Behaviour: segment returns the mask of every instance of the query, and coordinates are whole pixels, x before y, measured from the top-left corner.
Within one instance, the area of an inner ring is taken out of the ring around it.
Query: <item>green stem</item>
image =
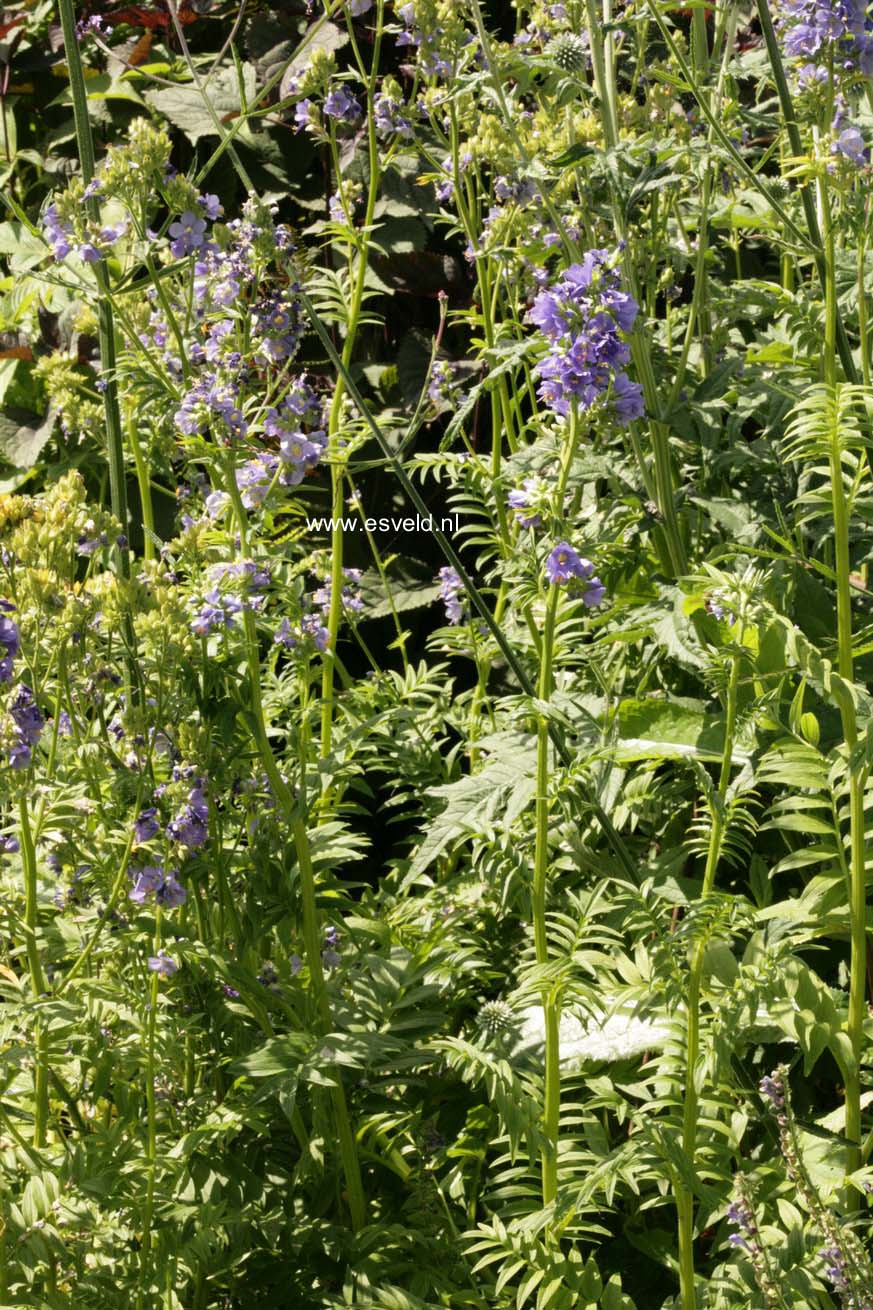
[[[26,796],[22,793],[19,803],[22,860],[25,885],[25,924],[26,950],[31,986],[35,1004],[48,991],[40,956],[38,938],[37,862]],[[35,1072],[33,1146],[39,1150],[45,1145],[48,1116],[48,1061],[47,1036],[43,1023],[38,1020],[35,1024]]]
[[[646,330],[638,325],[631,335],[630,346],[633,363],[642,388],[647,412],[650,416],[650,430],[654,459],[656,498],[662,519],[668,557],[664,561],[677,576],[687,572],[686,550],[683,543],[674,501],[674,475],[669,445],[670,429],[656,417],[661,414],[661,401]],[[587,0],[589,38],[595,89],[600,103],[605,147],[609,150],[615,150],[619,143],[615,89],[607,78],[603,25],[594,0]],[[623,274],[628,287],[635,300],[640,303],[640,292],[631,247],[628,243],[627,222],[621,198],[610,187],[614,228],[619,242],[624,243]]]
[[[869,338],[867,292],[865,284],[866,226],[862,226],[858,240],[857,267],[858,315],[859,323],[859,340],[863,385],[869,388],[871,384],[870,353]]]
[[[143,552],[146,562],[155,558],[155,544],[154,517],[150,478],[148,464],[137,430],[136,419],[132,418],[127,429],[131,448],[133,453],[140,496],[143,527]]]
[[[109,299],[109,279],[105,263],[99,260],[93,268],[98,290],[97,307],[99,349],[104,390],[103,396],[112,510],[125,532],[129,530],[124,464],[124,447],[116,377],[116,348],[113,312]],[[58,0],[58,5],[73,106],[75,129],[83,182],[87,185],[94,178],[96,166],[84,75],[76,34],[76,15],[73,0]],[[117,572],[126,578],[129,572],[129,558],[127,550],[114,550],[113,561]],[[89,216],[95,222],[99,221],[99,204],[95,197],[84,202]]]
[[[695,1169],[697,1128],[699,1101],[697,1086],[697,1066],[700,1049],[700,995],[706,947],[706,937],[701,937],[694,946],[690,969],[687,1008],[687,1026],[682,1137],[682,1148],[691,1169]],[[726,697],[725,739],[715,805],[711,816],[712,820],[701,897],[702,905],[712,895],[724,834],[724,804],[730,778],[737,711],[740,660],[736,654],[732,659]],[[692,1195],[681,1181],[676,1183],[681,1310],[696,1310],[693,1233],[694,1209]]]
[[[156,1022],[159,990],[159,974],[155,970],[150,977],[146,1038],[146,1070],[147,1150],[147,1184],[141,1244],[140,1266],[137,1295],[137,1310],[142,1310],[144,1293],[150,1263],[157,1149],[156,1101],[155,1092],[155,1069]],[[155,956],[159,956],[161,945],[161,910],[159,905],[156,909],[155,930],[153,940],[153,949]]]
[[[551,746],[548,717],[541,712],[537,721],[537,745],[535,835],[535,853],[532,895],[532,916],[537,965],[543,968],[549,962],[546,919],[546,897],[549,851],[548,843],[550,811],[549,796],[549,758]],[[552,985],[546,981],[541,992],[545,1026],[545,1076],[542,1160],[542,1197],[544,1206],[554,1201],[557,1191],[557,1158],[560,1100],[559,1045],[559,1009]],[[552,689],[552,662],[559,587],[553,584],[548,595],[538,690],[538,698],[542,704],[548,702]]]
[[[855,709],[850,695],[845,694],[840,702],[843,735],[849,761],[850,858],[849,871],[850,978],[847,1032],[852,1055],[845,1073],[845,1104],[846,1172],[853,1172],[861,1164],[861,1091],[860,1066],[864,1042],[863,1026],[866,1015],[866,873],[864,795],[867,770],[863,763],[851,763],[858,736]],[[850,571],[849,514],[844,484],[840,431],[834,422],[829,454],[834,530],[834,562],[837,597],[838,674],[848,683],[853,682],[854,670]],[[825,286],[824,379],[830,395],[835,404],[837,304],[835,243],[827,176],[822,173],[818,190],[824,228]],[[849,1201],[858,1201],[853,1188],[846,1193]]]
[[[542,707],[547,706],[552,694],[555,633],[560,587],[552,583],[548,593],[537,691],[540,708],[537,719],[537,753],[535,819],[535,850],[532,892],[532,917],[537,965],[545,969],[549,958],[546,915],[546,903],[549,857],[549,828],[550,816],[549,783],[551,739],[549,717]],[[552,984],[545,980],[542,990],[545,1036],[544,1106],[543,1119],[544,1136],[541,1159],[543,1204],[548,1205],[556,1199],[558,1180],[558,1142],[560,1118],[560,1003]],[[562,517],[567,485],[579,437],[578,413],[574,403],[569,415],[567,439],[562,450],[560,471],[555,496],[556,513]]]
[[[320,1028],[326,1034],[332,1026],[332,1013],[321,960],[321,940],[315,876],[306,827],[290,787],[283,777],[269,740],[261,693],[261,667],[255,619],[251,609],[246,607],[243,614],[243,624],[249,680],[248,695],[248,717],[271,788],[291,832],[298,865],[305,956]],[[355,1139],[350,1120],[343,1085],[338,1081],[330,1090],[352,1224],[356,1231],[365,1225],[367,1212]],[[236,480],[233,457],[229,454],[225,475],[226,489],[232,503],[239,533],[241,555],[247,555],[248,523]]]
[[[344,394],[343,372],[337,376],[328,422],[328,446],[331,474],[331,593],[327,627],[328,637],[322,667],[320,755],[325,760],[331,753],[334,703],[334,679],[337,641],[342,614],[343,572],[343,490],[347,463],[340,445],[340,433]],[[367,87],[367,140],[369,173],[366,209],[362,229],[358,238],[352,295],[347,322],[347,332],[342,352],[342,363],[347,370],[353,357],[363,300],[368,266],[370,234],[380,184],[380,153],[375,121],[374,101],[377,82],[382,34],[384,0],[378,0],[372,62]],[[342,177],[338,172],[337,183],[341,187]]]

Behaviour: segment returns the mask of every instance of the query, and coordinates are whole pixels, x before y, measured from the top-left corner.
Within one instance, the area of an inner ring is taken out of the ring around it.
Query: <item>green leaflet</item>
[[[500,744],[506,752],[505,756],[493,759],[477,774],[432,789],[428,795],[447,801],[444,810],[431,821],[426,838],[415,852],[409,870],[409,877],[416,877],[426,872],[440,855],[465,834],[492,825],[503,812],[502,827],[507,830],[513,821],[533,799],[535,792],[535,752],[529,738],[509,733],[495,735],[479,744],[496,749]]]

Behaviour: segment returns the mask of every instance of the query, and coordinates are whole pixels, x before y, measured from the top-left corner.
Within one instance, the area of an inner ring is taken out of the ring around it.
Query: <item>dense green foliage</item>
[[[4,9],[0,29],[3,215],[0,242],[0,905],[0,1306],[45,1310],[252,1310],[259,1307],[368,1307],[372,1310],[869,1310],[873,1126],[867,881],[873,722],[869,524],[873,521],[869,212],[873,34],[856,0],[681,8],[651,0],[493,4],[478,0],[122,4],[83,12],[37,0]]]

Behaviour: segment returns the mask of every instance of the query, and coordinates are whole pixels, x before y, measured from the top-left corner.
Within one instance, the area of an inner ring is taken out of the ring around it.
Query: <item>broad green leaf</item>
[[[621,702],[615,720],[619,738],[614,747],[615,758],[624,763],[644,759],[696,759],[715,762],[721,760],[724,750],[724,718],[691,704],[653,698],[646,700],[634,700]],[[750,752],[735,743],[732,758],[738,764],[749,761]]]
[[[54,425],[54,415],[50,413],[42,419],[26,410],[11,408],[0,411],[0,457],[16,468],[29,468],[35,463],[51,435]]]

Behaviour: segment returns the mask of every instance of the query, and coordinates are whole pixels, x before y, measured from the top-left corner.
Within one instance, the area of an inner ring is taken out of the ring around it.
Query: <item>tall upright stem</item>
[[[852,1057],[845,1072],[845,1105],[846,1173],[852,1172],[861,1164],[861,1094],[860,1065],[864,1039],[863,1028],[866,1012],[866,869],[864,795],[867,770],[863,763],[852,764],[852,754],[858,738],[855,710],[849,694],[841,698],[842,731],[849,763],[850,855],[849,871],[850,979],[847,1030]],[[854,669],[850,571],[849,514],[844,484],[840,435],[837,423],[832,423],[829,459],[834,529],[835,572],[837,595],[838,674],[847,682],[853,681]],[[819,184],[819,203],[823,224],[825,272],[825,325],[823,364],[824,378],[830,399],[835,404],[836,379],[837,307],[835,244],[831,205],[826,174],[822,171]],[[857,1200],[857,1192],[849,1191],[848,1200]]]
[[[661,401],[645,327],[639,325],[632,334],[630,344],[633,362],[644,396],[652,443],[657,501],[662,518],[669,563],[676,576],[686,572],[687,560],[674,501],[674,475],[669,442],[669,427],[657,418],[661,411]],[[605,146],[612,151],[619,143],[618,120],[614,80],[608,75],[602,18],[597,9],[596,0],[586,0],[588,16],[590,49],[595,88],[600,105]],[[627,242],[628,230],[622,203],[613,190],[612,198],[613,220],[617,238],[624,246],[622,266],[624,278],[636,301],[640,303],[640,292],[631,247]]]
[[[547,888],[549,860],[549,828],[550,816],[549,783],[551,746],[551,732],[548,715],[541,710],[537,718],[537,746],[535,824],[535,849],[532,891],[532,915],[536,960],[539,967],[547,966],[549,956],[546,917]],[[541,989],[545,1032],[545,1059],[543,1125],[544,1139],[541,1158],[543,1205],[549,1205],[556,1198],[558,1178],[558,1143],[560,1112],[560,1040],[559,1036],[560,1004],[552,985],[547,980]],[[547,598],[537,691],[539,703],[546,706],[552,694],[555,632],[560,586],[552,583]],[[567,438],[562,450],[560,470],[555,497],[555,511],[562,517],[567,485],[579,437],[578,411],[574,403],[569,413]]]
[[[321,959],[321,940],[315,876],[306,826],[290,787],[283,777],[269,740],[261,693],[261,667],[255,619],[250,607],[242,612],[249,680],[249,719],[264,769],[276,800],[291,833],[298,865],[305,956],[319,1025],[322,1032],[329,1032],[332,1022],[332,1012]],[[366,1221],[366,1207],[356,1143],[342,1083],[338,1081],[331,1089],[331,1098],[353,1229],[360,1229]],[[226,489],[230,497],[239,531],[240,551],[244,557],[248,549],[248,522],[237,484],[232,455],[228,459],[225,476]]]
[[[159,973],[155,969],[150,979],[146,1035],[146,1069],[147,1155],[148,1173],[141,1241],[140,1266],[136,1306],[138,1310],[142,1310],[146,1284],[151,1264],[152,1233],[157,1155],[157,1114],[155,1088],[156,1065],[155,1058],[157,1013],[159,990]],[[155,958],[159,957],[162,937],[161,910],[160,906],[156,907],[153,947]]]
[[[25,887],[25,921],[26,951],[32,992],[36,1004],[47,989],[39,950],[38,935],[37,868],[36,853],[26,796],[22,793],[19,803],[19,818],[21,837],[21,848]],[[37,1019],[35,1027],[34,1116],[33,1145],[38,1149],[45,1145],[48,1116],[48,1063],[47,1036],[43,1023]]]
[[[98,261],[93,268],[98,290],[97,307],[99,351],[104,384],[103,399],[107,441],[107,456],[112,510],[126,533],[128,529],[128,514],[124,464],[124,446],[116,376],[116,342],[113,312],[109,297],[109,281],[104,261]],[[73,106],[77,145],[83,181],[87,185],[94,178],[96,165],[84,76],[76,35],[76,18],[73,0],[58,0],[58,5]],[[129,571],[127,550],[114,551],[114,567],[121,574],[126,577]],[[99,205],[95,197],[84,201],[90,219],[99,220]]]
[[[682,1134],[682,1148],[692,1170],[695,1166],[697,1127],[699,1104],[696,1068],[700,1052],[700,995],[707,940],[702,938],[694,945],[690,969],[687,1008],[685,1076]],[[725,739],[704,874],[701,898],[702,903],[712,894],[724,835],[724,804],[730,779],[737,711],[740,659],[734,654],[731,663],[726,696]],[[693,1240],[694,1208],[692,1195],[680,1181],[676,1194],[681,1302],[682,1310],[696,1310],[696,1301]]]
[[[550,813],[549,790],[549,765],[551,748],[548,717],[541,713],[537,721],[537,753],[535,819],[535,855],[532,894],[532,914],[537,965],[542,967],[548,963],[548,946],[546,922],[546,897],[549,853],[548,842]],[[545,1029],[545,1071],[542,1162],[542,1197],[544,1206],[554,1201],[557,1190],[557,1157],[560,1105],[559,1007],[551,984],[546,982],[541,990]],[[559,587],[553,584],[548,595],[537,696],[542,703],[547,702],[552,692],[552,662]]]
[[[331,472],[331,584],[327,643],[323,658],[321,702],[321,757],[326,759],[332,748],[336,646],[342,614],[343,570],[343,494],[346,466],[340,443],[342,411],[345,393],[343,373],[339,373],[335,380],[335,388],[328,421],[328,448]],[[370,234],[380,182],[380,153],[376,131],[374,103],[382,34],[384,0],[378,0],[372,61],[367,82],[367,134],[369,175],[366,207],[363,225],[357,243],[346,335],[341,358],[346,370],[352,361],[363,300],[369,255]]]

